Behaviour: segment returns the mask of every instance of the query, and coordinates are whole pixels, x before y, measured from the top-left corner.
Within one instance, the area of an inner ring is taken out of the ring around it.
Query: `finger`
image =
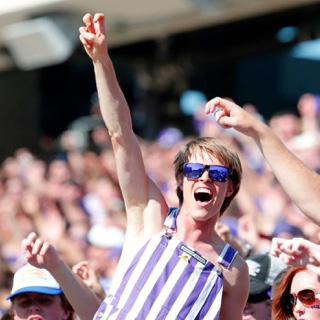
[[[215,97],[206,104],[205,108],[205,112],[207,113],[211,113],[215,111],[217,107],[221,108],[221,109],[225,110],[225,114],[229,113],[231,109],[234,105],[234,103],[227,99],[224,99],[220,97]]]
[[[231,127],[230,125],[224,124],[224,122],[225,122],[223,117],[225,116],[225,111],[220,108],[219,107],[215,113],[215,117],[216,121],[219,125],[225,129],[227,129]]]
[[[81,262],[81,265],[87,268],[88,268],[89,263],[87,262],[89,261],[85,260]]]
[[[34,241],[38,238],[37,234],[35,232],[31,232],[28,236],[27,239],[30,243]]]
[[[93,21],[92,15],[88,13],[84,15],[83,20],[84,23],[86,27],[88,32],[94,33],[95,31]]]
[[[82,279],[84,280],[88,280],[89,278],[89,272],[87,268],[84,268],[82,271]]]
[[[34,255],[36,254],[40,254],[39,253],[43,244],[43,240],[39,238],[34,242],[31,253]]]
[[[215,97],[217,98],[214,98],[208,101],[205,105],[205,112],[206,114],[213,113],[214,113],[217,107],[219,107],[219,102],[221,98],[219,97]]]
[[[81,272],[81,267],[77,264],[73,266],[72,266],[71,270],[72,268],[72,270],[75,274],[79,274],[80,270]]]
[[[51,246],[50,245],[48,242],[42,242],[41,249],[39,253],[41,256],[44,256]]]
[[[92,19],[92,15],[90,13],[86,13],[83,17],[83,19],[82,17],[83,22],[86,26],[90,24],[90,22]]]
[[[291,248],[292,252],[293,252],[297,255],[301,255],[302,253],[303,245],[300,238],[293,238],[292,240],[292,244]]]
[[[80,41],[84,47],[89,49],[92,48],[93,43],[92,42],[88,42],[87,39],[86,41],[82,35],[79,36]]]
[[[279,258],[285,262],[286,264],[290,264],[292,262],[290,256],[289,256],[286,254],[282,252],[279,256]]]
[[[23,241],[21,243],[21,247],[23,251],[24,252],[28,251],[32,251],[32,249],[34,242],[37,238],[37,237],[36,233],[32,232],[26,237],[28,238],[23,239]]]
[[[224,113],[223,109],[222,109],[218,107],[217,107],[214,113],[215,118],[217,122],[218,122],[218,121],[224,114]]]
[[[101,33],[105,34],[105,17],[103,13],[97,13],[94,15],[93,24],[94,22],[95,31],[97,35]]]
[[[89,44],[93,43],[93,42],[95,38],[95,34],[88,32],[87,28],[83,27],[80,27],[79,29],[80,35],[79,37],[81,42],[84,44]]]
[[[283,243],[284,240],[280,238],[273,238],[272,241],[271,246],[270,253],[275,256],[279,256],[279,255],[281,252],[280,247]]]

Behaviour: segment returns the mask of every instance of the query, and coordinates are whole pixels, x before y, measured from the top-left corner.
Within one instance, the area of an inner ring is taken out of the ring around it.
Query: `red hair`
[[[271,307],[271,311],[272,319],[277,320],[294,320],[295,318],[293,314],[292,308],[285,303],[285,297],[290,294],[291,284],[293,279],[296,274],[307,269],[304,267],[292,267],[287,270],[286,274],[282,278],[282,279],[277,285],[274,291],[274,297],[272,301]]]

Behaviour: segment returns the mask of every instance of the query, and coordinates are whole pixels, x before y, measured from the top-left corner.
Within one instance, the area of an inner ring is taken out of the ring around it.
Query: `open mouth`
[[[195,191],[194,197],[197,202],[201,202],[204,203],[209,202],[212,198],[213,196],[211,191],[205,188],[200,188]]]

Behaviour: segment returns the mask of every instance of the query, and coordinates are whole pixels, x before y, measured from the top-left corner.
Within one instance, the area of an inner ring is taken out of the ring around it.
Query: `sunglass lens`
[[[311,290],[303,290],[299,292],[297,296],[298,296],[298,298],[304,305],[308,306],[312,306],[314,304],[315,300],[315,295],[313,291]]]
[[[184,167],[184,175],[188,178],[192,179],[196,179],[200,177],[202,174],[204,169],[204,165],[203,165],[199,163],[186,163]]]
[[[214,181],[222,182],[226,182],[228,179],[228,169],[224,167],[216,166],[211,166],[209,172],[210,178]]]

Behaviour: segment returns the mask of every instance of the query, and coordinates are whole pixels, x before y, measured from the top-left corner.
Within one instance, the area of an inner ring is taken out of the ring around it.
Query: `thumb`
[[[231,122],[230,121],[230,117],[225,115],[225,114],[224,110],[221,109],[216,112],[215,113],[215,118],[218,124],[225,129],[231,128],[232,126]]]

